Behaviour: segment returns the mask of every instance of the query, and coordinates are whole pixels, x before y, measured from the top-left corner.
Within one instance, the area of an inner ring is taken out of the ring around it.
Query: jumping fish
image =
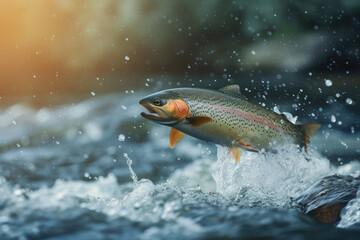
[[[240,87],[237,85],[229,85],[218,90],[214,90],[191,88],[178,88],[161,91],[150,95],[142,99],[139,103],[145,107],[149,113],[140,113],[143,117],[157,123],[171,127],[170,138],[170,147],[172,148],[184,138],[185,134],[210,142],[227,146],[237,162],[240,160],[241,153],[240,148],[257,152],[263,149],[268,150],[278,145],[282,144],[288,139],[301,148],[303,148],[307,154],[307,144],[310,143],[310,138],[316,133],[321,125],[314,123],[302,125],[295,125],[288,120],[285,115],[278,114],[259,105],[249,102],[247,98],[240,93]]]

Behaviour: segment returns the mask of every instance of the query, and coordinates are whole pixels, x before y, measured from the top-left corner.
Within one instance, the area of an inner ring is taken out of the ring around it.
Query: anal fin
[[[237,147],[230,147],[229,149],[229,153],[230,157],[233,157],[237,163],[238,162],[240,161],[241,154],[241,150]]]
[[[174,128],[172,128],[170,134],[170,147],[172,148],[178,143],[185,137],[185,134],[182,132]]]

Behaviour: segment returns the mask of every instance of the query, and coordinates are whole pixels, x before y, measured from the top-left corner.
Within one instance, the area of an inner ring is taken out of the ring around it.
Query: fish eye
[[[154,98],[154,104],[157,106],[161,106],[162,104],[160,103],[162,103],[160,99],[156,98],[155,100]]]

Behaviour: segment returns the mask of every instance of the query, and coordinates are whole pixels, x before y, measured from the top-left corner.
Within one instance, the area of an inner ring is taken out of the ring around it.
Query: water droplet
[[[330,79],[325,79],[325,85],[328,87],[332,86],[333,83],[332,82]]]
[[[95,92],[91,92],[91,95],[94,96],[95,96]]]
[[[347,104],[352,105],[353,104],[353,100],[351,98],[347,98],[346,101]]]
[[[252,55],[255,55],[257,53],[253,50],[251,51]]]
[[[118,141],[125,141],[125,135],[124,134],[120,134],[118,137]]]
[[[128,61],[129,61],[130,57],[129,59],[129,56],[125,56],[125,60]]]
[[[138,179],[136,173],[133,171],[132,166],[132,161],[129,157],[127,153],[124,153],[123,155],[126,159],[127,165],[128,165],[131,177],[132,178],[134,183],[137,184],[138,184]]]
[[[333,114],[331,117],[331,122],[334,122],[332,123],[336,122],[336,118]]]

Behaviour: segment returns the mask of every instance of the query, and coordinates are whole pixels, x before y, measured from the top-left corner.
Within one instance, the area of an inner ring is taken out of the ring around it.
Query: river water
[[[323,126],[313,138],[309,149],[311,161],[307,162],[304,155],[297,152],[296,146],[286,145],[278,148],[278,154],[268,153],[261,154],[243,151],[240,163],[230,159],[226,148],[187,137],[173,149],[169,149],[168,136],[171,129],[150,122],[140,117],[141,107],[137,101],[151,91],[145,90],[125,93],[91,96],[86,100],[49,107],[36,107],[23,101],[0,108],[0,239],[223,239],[240,238],[313,239],[355,239],[360,236],[360,192],[344,209],[339,223],[324,225],[301,213],[294,200],[303,192],[323,177],[335,174],[360,176],[360,147],[359,115],[354,113],[352,107],[359,103],[353,97],[345,96],[332,102],[309,104],[299,117],[303,123],[317,121]],[[297,112],[293,102],[283,101],[276,106],[275,111]],[[296,117],[289,115],[289,119],[295,121]]]

